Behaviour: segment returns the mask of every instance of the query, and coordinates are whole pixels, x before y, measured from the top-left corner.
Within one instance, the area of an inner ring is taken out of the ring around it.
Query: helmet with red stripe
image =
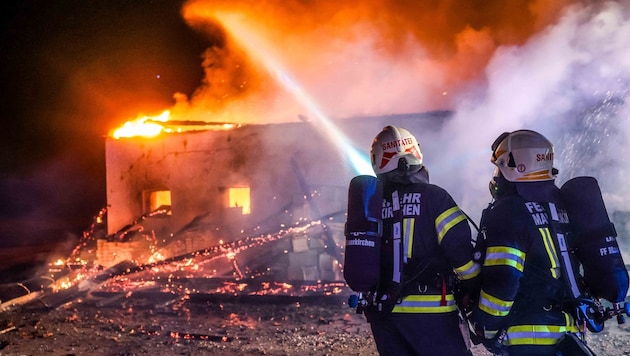
[[[406,129],[393,126],[386,126],[374,139],[371,148],[371,162],[375,173],[379,175],[398,170],[406,172],[417,171],[422,168],[423,156],[419,145],[415,137]]]

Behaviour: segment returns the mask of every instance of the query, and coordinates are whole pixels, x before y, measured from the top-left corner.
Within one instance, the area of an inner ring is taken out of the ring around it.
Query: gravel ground
[[[200,301],[187,298],[142,298],[121,294],[105,298],[81,297],[53,309],[44,307],[39,301],[4,311],[0,315],[0,355],[264,355],[377,355],[367,322],[362,315],[357,314],[338,298],[325,302],[321,299],[312,303],[268,303]],[[589,344],[598,355],[630,355],[630,323],[621,325],[609,320],[603,333],[588,335]],[[473,355],[491,355],[479,346],[474,346]]]

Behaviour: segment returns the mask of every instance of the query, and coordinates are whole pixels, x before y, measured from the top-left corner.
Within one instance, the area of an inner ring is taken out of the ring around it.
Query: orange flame
[[[242,126],[236,123],[222,122],[192,121],[180,121],[174,120],[171,111],[167,109],[158,115],[152,116],[141,116],[136,119],[128,121],[119,128],[113,131],[110,135],[115,139],[135,137],[144,137],[148,138],[155,137],[163,133],[169,133],[190,131],[199,130],[228,130]]]
[[[115,130],[112,134],[113,137],[117,139],[124,137],[133,137],[137,136],[148,137],[155,137],[165,130],[165,126],[158,123],[159,122],[167,122],[170,117],[170,110],[166,110],[157,116],[144,116],[127,122],[121,127]]]

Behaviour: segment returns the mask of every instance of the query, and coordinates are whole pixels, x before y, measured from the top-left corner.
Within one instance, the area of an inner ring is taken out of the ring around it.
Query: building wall
[[[385,125],[396,124],[427,136],[440,126],[446,113],[361,118],[336,123],[353,142],[338,142],[340,137],[319,131],[310,122],[244,126],[230,131],[206,131],[166,134],[153,138],[106,139],[107,202],[107,241],[98,241],[98,264],[108,267],[126,258],[145,264],[148,258],[145,238],[152,238],[151,244],[162,258],[178,256],[246,237],[278,233],[309,220],[335,214],[335,219],[321,220],[328,227],[316,226],[303,236],[292,234],[273,250],[264,250],[270,246],[238,252],[239,263],[254,266],[264,261],[277,278],[292,280],[342,280],[344,213],[347,207],[347,189],[350,179],[357,174],[347,156],[338,150],[338,145],[354,145],[369,163],[368,151],[373,138]],[[151,190],[169,190],[171,194],[171,215],[155,215],[142,220],[142,224],[130,224],[147,212],[144,201]],[[226,208],[228,187],[250,186],[251,196],[251,215],[242,215],[240,208]],[[128,226],[131,237],[123,241],[110,236]],[[229,272],[230,263],[213,273]],[[331,243],[337,246],[330,250]]]
[[[206,214],[221,227],[222,234],[232,236],[244,229],[263,223],[290,224],[304,217],[316,218],[300,186],[292,160],[311,190],[317,188],[313,196],[319,214],[324,215],[346,208],[346,185],[354,173],[344,166],[338,153],[328,144],[324,144],[310,125],[303,123],[246,126],[228,131],[204,131],[162,135],[154,138],[107,139],[106,144],[107,198],[108,206],[108,234],[112,234],[144,214],[143,193],[152,190],[171,190],[172,215],[168,217],[164,233],[175,233],[198,216]],[[238,185],[249,186],[251,190],[252,215],[242,215],[239,208],[226,208],[227,188]],[[287,206],[291,206],[291,211],[279,214]]]

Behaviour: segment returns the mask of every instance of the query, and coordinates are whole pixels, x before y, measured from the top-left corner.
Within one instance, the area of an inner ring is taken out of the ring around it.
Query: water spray
[[[275,59],[265,40],[256,35],[256,31],[247,28],[236,14],[221,13],[216,15],[243,48],[254,57],[260,60],[267,71],[302,105],[314,116],[318,123],[317,128],[323,131],[324,135],[347,159],[357,174],[374,175],[369,158],[360,152],[351,144],[349,139],[344,134],[324,113],[317,104],[281,64],[279,60]]]

